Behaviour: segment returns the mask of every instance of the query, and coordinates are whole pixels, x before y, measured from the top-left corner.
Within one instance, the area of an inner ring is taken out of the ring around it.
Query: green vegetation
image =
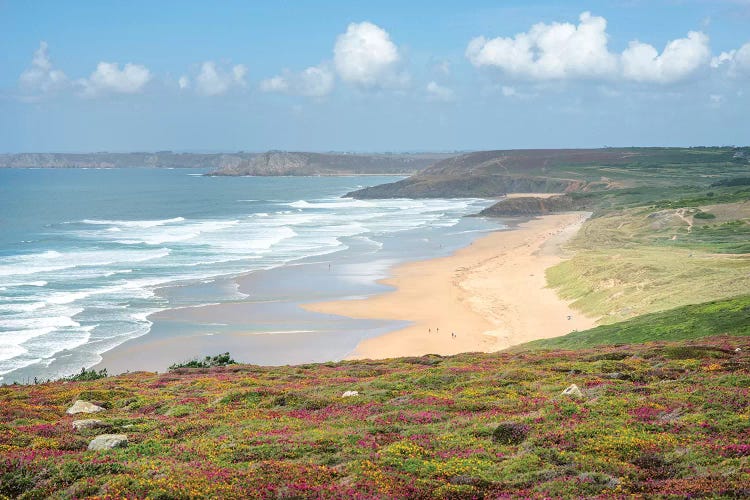
[[[728,181],[748,174],[747,148],[713,147],[709,148],[614,148],[579,150],[519,150],[475,152],[444,160],[407,179],[392,183],[363,189],[349,194],[356,198],[439,197],[465,196],[495,197],[514,192],[554,192],[591,193],[605,191],[633,190],[657,195],[650,200],[669,199],[673,196],[660,196],[666,191],[705,191],[713,186],[736,186],[738,181]]]
[[[228,352],[213,356],[207,356],[202,360],[193,360],[181,363],[176,363],[170,366],[168,370],[172,371],[184,368],[207,368],[225,366],[235,364],[237,362],[233,360]]]
[[[734,335],[750,336],[750,294],[734,298],[684,306],[669,310],[640,316],[629,320],[613,324],[599,326],[589,330],[571,333],[561,337],[539,340],[525,344],[516,349],[580,349],[603,345],[642,343],[652,341],[676,341],[730,333]]]
[[[637,199],[633,193],[611,192],[600,194],[577,195],[592,200],[600,196],[599,208],[568,246],[573,258],[547,270],[548,283],[580,311],[598,318],[604,325],[641,315],[701,302],[717,300],[745,294],[750,288],[750,195],[747,189],[721,188],[709,196],[705,194],[647,203]]]
[[[0,387],[0,498],[225,498],[442,498],[557,497],[746,498],[750,476],[750,404],[750,337],[722,336],[677,343],[655,343],[572,351],[474,354],[272,367],[237,365],[209,368],[184,368],[160,375],[140,372],[92,380]],[[73,429],[72,420],[90,415],[65,415],[65,411],[76,399],[107,403],[106,410],[93,415],[105,428]],[[102,451],[87,451],[88,442],[101,433],[127,434],[128,446]],[[572,383],[581,388],[581,398],[560,395]],[[747,326],[738,322],[726,332],[747,334]],[[341,397],[349,390],[359,391],[357,396]]]
[[[714,186],[750,186],[750,177],[738,177],[736,178],[724,179],[711,184],[712,188]]]
[[[693,213],[693,218],[702,219],[714,219],[717,217],[713,214],[708,212],[704,212],[699,210],[694,215]]]
[[[74,375],[64,378],[64,380],[69,381],[88,381],[97,380],[108,376],[106,368],[98,371],[91,369],[82,368],[80,372]]]

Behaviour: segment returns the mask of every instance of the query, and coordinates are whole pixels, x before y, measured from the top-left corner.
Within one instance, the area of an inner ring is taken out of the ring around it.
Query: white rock
[[[81,413],[93,413],[103,411],[105,409],[94,404],[82,400],[78,400],[65,412],[69,415]]]
[[[104,450],[127,446],[128,442],[127,436],[123,434],[104,434],[96,437],[89,443],[88,450],[98,451],[99,450]]]
[[[357,396],[359,395],[358,391],[345,391],[342,395],[341,397],[344,398],[350,397]]]
[[[93,419],[85,419],[83,420],[74,420],[72,423],[73,428],[77,430],[88,429],[92,428],[103,427],[103,423],[101,420]]]
[[[583,398],[584,396],[583,394],[576,384],[572,384],[563,391],[562,391],[561,395],[577,398]]]

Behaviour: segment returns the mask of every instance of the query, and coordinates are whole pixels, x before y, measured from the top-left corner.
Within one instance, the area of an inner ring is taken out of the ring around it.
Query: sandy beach
[[[103,354],[103,359],[95,368],[107,368],[112,374],[128,370],[165,370],[171,363],[228,351],[239,361],[261,364],[279,364],[317,362],[346,358],[383,358],[434,353],[446,355],[472,351],[492,352],[535,339],[553,337],[594,326],[596,321],[570,309],[546,284],[545,270],[565,258],[562,245],[576,233],[588,214],[572,213],[546,216],[517,224],[513,229],[494,231],[447,256],[403,263],[382,271],[387,277],[367,295],[351,295],[362,287],[360,272],[370,272],[375,264],[367,260],[353,267],[337,259],[332,272],[328,259],[313,259],[308,263],[253,273],[235,279],[238,290],[249,295],[247,300],[165,310],[149,317],[155,324],[148,334],[129,341]],[[376,292],[384,286],[393,287],[392,291]]]
[[[407,263],[394,268],[391,276],[381,282],[394,287],[393,291],[360,300],[348,300],[304,305],[308,310],[362,319],[380,319],[412,321],[408,327],[360,342],[349,358],[383,358],[433,353],[444,355],[475,351],[491,352],[533,340],[558,336],[595,326],[595,320],[574,311],[546,285],[545,270],[565,259],[563,244],[576,234],[588,215],[580,212],[545,216],[523,223],[513,230],[495,232],[446,257]]]

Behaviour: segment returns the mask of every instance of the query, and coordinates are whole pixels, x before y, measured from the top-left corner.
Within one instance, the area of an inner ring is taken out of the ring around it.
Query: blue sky
[[[460,150],[538,147],[586,147],[644,145],[714,145],[750,143],[750,0],[465,1],[240,1],[234,2],[16,1],[0,0],[0,152],[177,150],[182,151],[258,151],[266,149],[364,151]]]

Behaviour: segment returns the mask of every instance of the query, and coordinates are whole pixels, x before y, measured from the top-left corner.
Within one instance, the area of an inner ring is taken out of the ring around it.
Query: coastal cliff
[[[261,153],[177,153],[169,151],[156,152],[112,153],[107,152],[87,153],[34,153],[0,154],[0,168],[125,168],[140,167],[163,168],[207,168],[211,170],[209,175],[224,176],[240,176],[333,175],[394,174],[411,175],[453,155],[445,153],[381,154],[320,153],[272,151]]]
[[[715,170],[720,177],[731,171],[733,175],[746,169],[747,162],[744,156],[738,156],[739,148],[614,148],[594,149],[502,150],[474,152],[443,160],[411,177],[397,182],[370,187],[349,193],[347,196],[364,199],[372,198],[499,197],[508,193],[531,192],[554,193],[587,192],[643,186],[653,187],[674,185],[675,179],[689,179],[690,183],[704,183],[710,178],[703,174]]]
[[[495,197],[514,192],[563,192],[584,189],[590,182],[564,171],[556,172],[554,167],[561,163],[570,164],[590,163],[596,161],[616,162],[622,159],[622,153],[615,150],[520,150],[505,151],[500,150],[470,153],[441,161],[417,175],[395,183],[371,187],[350,193],[351,197],[360,198],[437,197]]]
[[[208,174],[214,176],[234,176],[339,175],[385,174],[399,174],[410,175],[423,169],[448,156],[444,154],[375,154],[371,155],[353,154],[270,151],[237,162],[227,163]]]

